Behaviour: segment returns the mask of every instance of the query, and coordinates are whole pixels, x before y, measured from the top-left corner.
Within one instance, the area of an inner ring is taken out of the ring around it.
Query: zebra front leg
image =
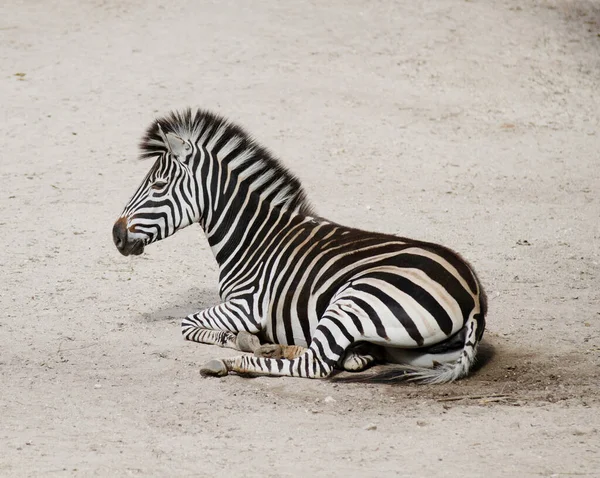
[[[260,331],[260,325],[251,316],[248,302],[240,299],[235,299],[201,311],[195,314],[191,314],[182,321],[182,332],[184,339],[200,343],[216,345],[247,352],[254,352],[260,345],[260,340],[255,334]]]
[[[321,320],[316,330],[309,348],[301,355],[293,359],[256,357],[252,356],[239,356],[222,360],[212,360],[202,367],[200,371],[203,376],[223,376],[232,371],[242,374],[279,376],[290,376],[310,378],[323,378],[330,375],[335,365],[344,354],[347,348],[352,342],[348,332],[340,320],[336,317],[337,313],[325,317]]]
[[[183,333],[186,340],[192,341],[204,344],[217,345],[221,347],[230,348],[244,352],[254,352],[261,347],[260,339],[255,335],[245,331],[238,332],[237,334],[230,332],[210,330],[199,327],[194,327],[193,329]]]

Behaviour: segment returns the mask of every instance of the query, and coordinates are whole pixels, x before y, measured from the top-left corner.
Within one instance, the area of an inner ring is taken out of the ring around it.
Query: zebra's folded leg
[[[216,345],[247,352],[252,352],[260,346],[260,340],[255,334],[259,332],[259,325],[246,313],[247,305],[241,299],[237,300],[227,301],[186,317],[181,324],[184,339],[200,343]]]
[[[201,368],[202,375],[221,376],[226,374],[222,371],[224,366],[227,371],[231,371],[241,374],[302,377],[307,378],[324,378],[330,375],[333,369],[350,345],[351,341],[346,330],[342,330],[343,325],[337,317],[331,317],[326,315],[320,322],[313,336],[310,347],[299,356],[290,360],[285,358],[269,358],[246,355],[220,360],[213,360]]]
[[[300,356],[305,353],[307,349],[304,347],[293,345],[265,344],[254,350],[254,356],[257,357],[279,359],[283,358],[286,359],[291,360]]]
[[[204,344],[215,345],[222,347],[231,348],[239,350],[237,343],[237,335],[231,332],[212,330],[199,327],[192,327],[184,331],[183,335],[185,340],[191,341]]]
[[[209,362],[201,367],[200,372],[203,376],[223,376],[230,372],[235,372],[242,375],[247,375],[288,376],[310,378],[324,378],[330,375],[333,370],[333,364],[329,360],[325,361],[316,357],[313,350],[307,349],[305,353],[299,357],[291,360],[282,358],[280,359],[257,357],[250,355],[244,355],[221,360],[217,359]]]
[[[382,354],[375,345],[362,343],[358,346],[351,349],[347,350],[339,366],[347,371],[356,372],[364,370],[382,359]],[[254,356],[257,357],[279,359],[287,359],[291,360],[300,356],[306,352],[307,348],[295,345],[263,344],[254,351]]]
[[[190,328],[184,335],[184,339],[200,343],[220,346],[221,347],[230,348],[244,352],[254,352],[261,346],[260,339],[255,335],[245,331],[241,331],[236,334],[232,332],[210,330],[198,327]]]
[[[343,357],[339,366],[346,371],[353,372],[363,371],[372,365],[378,362],[382,362],[384,357],[384,349],[380,346],[365,342],[360,342],[349,348]]]
[[[367,354],[361,354],[357,352],[351,351],[347,353],[342,361],[342,367],[345,371],[354,372],[359,372],[364,370],[378,361],[377,357],[373,355]]]
[[[227,375],[230,370],[245,375],[281,375],[279,374],[273,374],[265,371],[264,367],[259,370],[254,369],[259,363],[258,361],[247,363],[244,359],[251,356],[243,356],[222,360],[218,359],[214,359],[203,365],[200,369],[201,376],[214,376],[219,377]],[[299,346],[290,346],[275,344],[263,344],[254,351],[254,357],[268,361],[272,360],[282,364],[286,361],[289,362],[301,356],[309,350]]]

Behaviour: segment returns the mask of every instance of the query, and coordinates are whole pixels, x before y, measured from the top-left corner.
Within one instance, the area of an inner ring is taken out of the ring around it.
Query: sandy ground
[[[35,1],[4,1],[0,7],[1,182],[0,191],[0,476],[374,476],[527,477],[600,476],[600,5],[584,1],[373,1],[283,2]],[[354,384],[294,379],[255,378],[202,379],[198,365],[236,352],[184,342],[180,337],[179,318],[216,302],[216,267],[199,227],[194,226],[132,258],[121,257],[111,242],[111,225],[151,164],[136,160],[138,139],[154,116],[188,105],[214,109],[243,124],[300,176],[319,214],[343,223],[440,242],[459,250],[477,267],[491,299],[483,367],[469,379],[445,386]]]

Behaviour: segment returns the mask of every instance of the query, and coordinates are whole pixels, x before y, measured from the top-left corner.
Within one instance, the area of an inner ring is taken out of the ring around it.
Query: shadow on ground
[[[192,288],[186,293],[173,298],[167,305],[159,309],[143,312],[139,315],[139,320],[149,323],[164,321],[179,320],[184,318],[188,315],[218,304],[220,299],[214,288]]]

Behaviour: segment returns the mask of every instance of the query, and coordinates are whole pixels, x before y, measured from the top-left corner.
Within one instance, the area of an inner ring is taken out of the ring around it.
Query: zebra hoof
[[[215,376],[217,377],[226,376],[228,373],[227,367],[223,361],[216,359],[214,359],[203,365],[200,369],[200,374],[205,377],[210,376]]]
[[[255,349],[254,354],[256,357],[267,358],[279,359],[283,357],[283,350],[281,346],[277,344],[265,344]]]
[[[236,345],[239,350],[245,352],[253,352],[261,346],[259,338],[255,335],[251,334],[248,332],[242,331],[237,334],[236,339]]]

